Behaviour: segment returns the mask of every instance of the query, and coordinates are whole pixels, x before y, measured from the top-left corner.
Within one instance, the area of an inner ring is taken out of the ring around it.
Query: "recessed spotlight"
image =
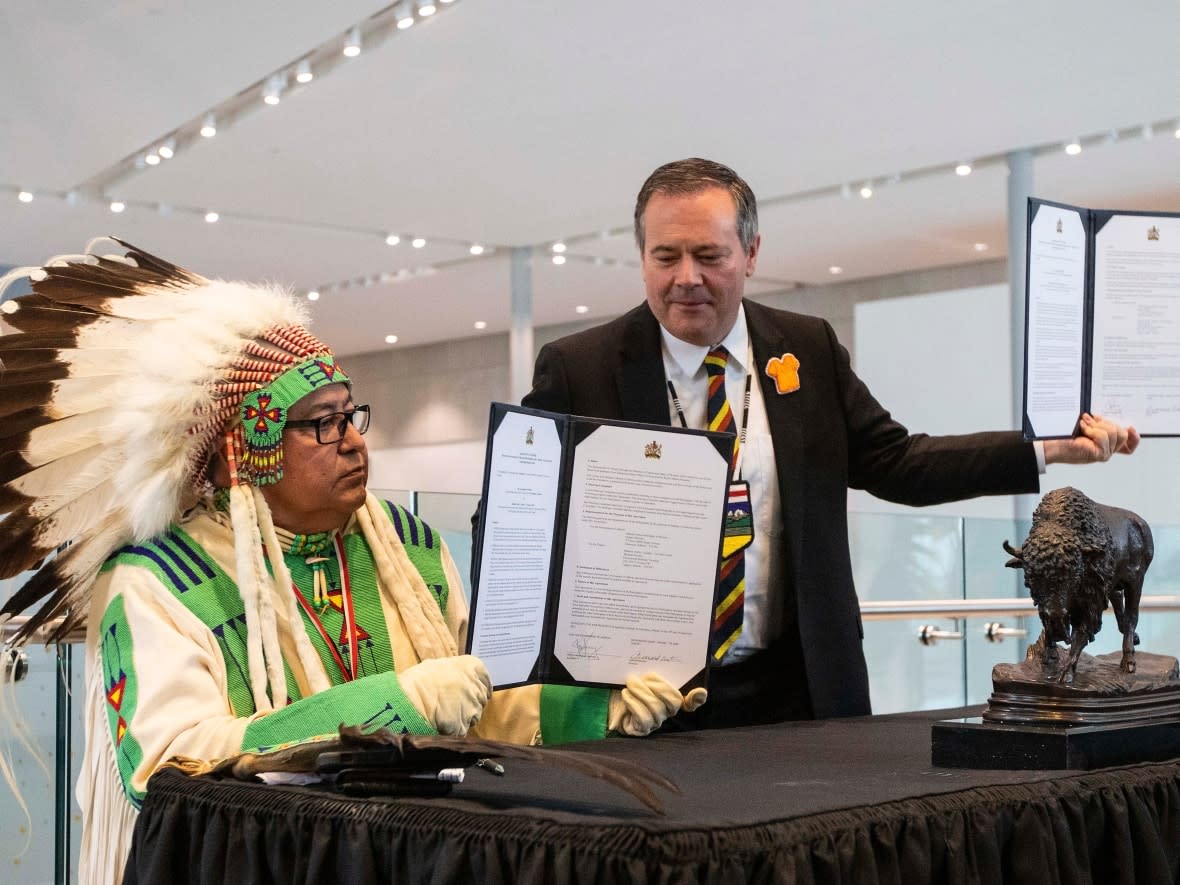
[[[566,257],[559,254],[552,256],[552,263],[559,266],[566,263]]]
[[[428,17],[432,15],[436,12],[437,8],[433,0],[417,0],[417,6],[418,14],[423,17]]]
[[[158,165],[161,161],[160,156],[154,152],[150,152],[144,156],[144,161],[147,165],[152,166]]]
[[[391,246],[395,246],[399,244],[401,240],[400,236],[395,234],[391,234],[385,237],[386,244]]]
[[[342,52],[344,56],[351,58],[358,57],[361,53],[361,41],[359,29],[355,27],[348,32]]]
[[[320,293],[316,290],[312,290],[307,293],[307,299],[311,301],[317,301],[320,297]]]
[[[483,254],[484,250],[483,246],[479,244],[472,244],[469,248],[469,254],[476,256]]]
[[[216,120],[214,114],[208,114],[205,118],[199,131],[201,136],[207,138],[213,138],[217,133]]]
[[[204,219],[207,223],[212,224],[217,222],[220,218],[219,213],[214,211],[210,211],[205,214]]]
[[[126,207],[125,203],[121,201],[113,201],[109,204],[109,208],[112,213],[120,213],[124,211]]]
[[[157,151],[158,155],[163,159],[166,160],[173,158],[175,154],[175,139],[169,139],[160,145]]]
[[[987,243],[977,242],[972,246],[976,252],[982,252],[987,251],[989,247]]]
[[[970,175],[974,168],[968,163],[960,163],[955,168],[956,175],[963,177]]]
[[[303,59],[296,68],[295,81],[301,84],[306,84],[312,82],[314,76],[309,59]]]
[[[34,195],[31,191],[21,190],[17,196],[19,201],[23,203],[30,203],[34,200]]]
[[[862,198],[867,199],[871,198],[873,194],[873,190],[870,184],[866,183],[860,188],[859,193]]]
[[[829,266],[828,270],[831,275],[838,275],[843,273],[843,268],[840,266],[833,265]]]
[[[1064,149],[1066,154],[1072,156],[1078,155],[1082,151],[1082,147],[1078,138],[1074,138],[1065,145]]]
[[[403,30],[413,26],[415,22],[413,11],[409,0],[402,0],[395,8],[394,16],[395,14],[397,28]]]
[[[384,340],[388,344],[393,344],[397,343],[398,339],[398,335],[389,334],[391,335],[386,335]]]
[[[555,253],[560,254],[565,252],[567,248],[564,242],[559,241],[552,244],[551,251]]]
[[[585,314],[589,312],[589,307],[586,305],[577,305],[575,308],[575,312],[578,314]]]
[[[418,249],[423,248],[426,244],[426,240],[421,237],[415,237],[411,242],[412,247]]]
[[[473,325],[476,330],[483,330],[487,328],[487,321],[478,320],[480,321],[475,321]]]

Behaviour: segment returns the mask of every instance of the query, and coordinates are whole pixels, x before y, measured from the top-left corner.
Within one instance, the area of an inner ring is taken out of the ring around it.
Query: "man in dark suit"
[[[753,505],[754,541],[744,552],[744,620],[710,674],[710,701],[695,713],[676,717],[682,727],[713,727],[870,713],[863,635],[848,548],[846,501],[848,487],[863,489],[891,501],[919,506],[980,495],[1037,492],[1039,468],[1049,461],[1105,461],[1114,451],[1132,452],[1139,440],[1136,432],[1087,415],[1078,439],[1046,442],[1042,453],[1014,431],[938,437],[914,434],[892,419],[851,369],[849,356],[826,321],[743,301],[744,280],[754,273],[760,245],[755,198],[748,185],[727,166],[692,158],[659,167],[639,191],[634,228],[641,255],[647,302],[611,323],[547,344],[538,355],[532,391],[522,401],[527,407],[606,418],[705,427],[710,409],[705,356],[720,344],[731,427],[741,438],[739,468]]]

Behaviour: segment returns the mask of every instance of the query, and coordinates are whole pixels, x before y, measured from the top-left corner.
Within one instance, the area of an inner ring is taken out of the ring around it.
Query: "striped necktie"
[[[742,633],[745,582],[744,561],[744,550],[740,550],[722,559],[720,572],[718,602],[715,608],[710,637],[710,658],[715,662],[719,661]],[[728,354],[724,347],[718,346],[709,352],[704,361],[708,384],[707,415],[708,428],[714,431],[735,432],[735,419],[726,395],[725,382],[725,370]],[[739,441],[735,441],[733,456],[735,468],[737,463]]]

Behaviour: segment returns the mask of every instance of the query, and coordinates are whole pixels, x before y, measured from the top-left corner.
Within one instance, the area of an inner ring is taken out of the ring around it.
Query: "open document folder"
[[[1180,214],[1092,210],[1030,198],[1028,206],[1024,408],[1023,432],[1028,439],[1072,436],[1082,412],[1098,413],[1123,425],[1133,425],[1142,436],[1180,436]]]
[[[497,688],[535,682],[621,687],[629,675],[656,671],[684,691],[705,683],[709,636],[718,572],[735,435],[556,414],[495,403],[491,410],[472,593],[468,652],[483,659]]]

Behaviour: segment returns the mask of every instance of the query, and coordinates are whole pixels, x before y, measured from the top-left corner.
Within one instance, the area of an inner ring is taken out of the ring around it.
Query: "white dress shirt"
[[[768,592],[768,588],[779,586],[782,566],[779,555],[783,529],[774,453],[760,384],[756,375],[752,378],[749,413],[735,477],[748,481],[754,521],[754,540],[745,550],[745,600],[742,633],[722,658],[721,665],[733,663],[767,646],[779,634],[782,621],[782,594]],[[676,338],[661,327],[662,355],[667,379],[672,382],[688,427],[702,429],[707,426],[707,378],[703,361],[711,347],[691,344]],[[755,371],[743,305],[731,332],[719,343],[729,351],[725,375],[726,395],[735,419],[735,427],[740,433],[747,373]],[[673,424],[679,424],[680,419],[669,392],[669,406]]]

